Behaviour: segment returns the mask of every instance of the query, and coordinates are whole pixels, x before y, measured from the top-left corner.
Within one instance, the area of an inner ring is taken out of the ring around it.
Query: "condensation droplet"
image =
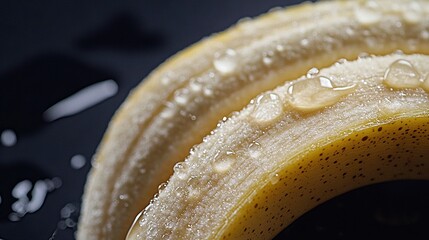
[[[272,184],[274,185],[278,183],[280,179],[280,177],[278,173],[271,173],[269,177],[269,179],[271,183]]]
[[[160,116],[165,119],[169,119],[173,117],[176,113],[177,112],[176,105],[170,102],[168,102],[164,104],[166,107],[161,111]]]
[[[355,34],[355,32],[352,28],[348,27],[347,27],[345,31],[348,36],[354,36]]]
[[[309,40],[304,38],[304,39],[301,40],[300,43],[301,46],[305,47],[309,45]]]
[[[190,82],[190,87],[191,91],[196,92],[200,92],[202,89],[202,84],[199,79],[192,79]]]
[[[308,71],[306,75],[307,78],[311,78],[316,77],[319,72],[319,69],[314,67],[309,70]]]
[[[322,76],[300,80],[293,83],[289,86],[287,91],[288,95],[288,101],[293,107],[302,111],[312,111],[335,104],[343,96],[350,93],[355,88],[355,84],[347,86],[336,86],[328,77]]]
[[[381,18],[381,14],[377,11],[376,10],[361,8],[359,8],[355,10],[355,16],[358,22],[364,25],[369,25],[377,23]]]
[[[7,147],[10,147],[15,145],[17,141],[17,137],[14,131],[10,129],[5,129],[1,134],[0,139],[2,144]]]
[[[422,88],[428,93],[429,93],[429,73],[425,78],[422,84],[421,85]]]
[[[170,84],[171,84],[171,80],[170,77],[167,76],[163,76],[161,79],[161,83],[166,86]]]
[[[126,194],[121,194],[120,196],[119,194],[119,199],[122,200],[127,200],[129,196]]]
[[[164,189],[165,191],[166,186],[167,188],[167,183],[165,182],[163,183],[161,183],[158,187],[158,191],[161,193]]]
[[[176,91],[175,91],[174,95],[174,99],[177,104],[183,106],[187,104],[189,100],[189,90],[186,88],[182,88],[184,89],[180,89]]]
[[[203,94],[208,97],[209,97],[213,96],[214,92],[212,88],[207,86],[207,88],[206,86],[203,90]]]
[[[173,169],[178,178],[183,180],[187,178],[187,164],[184,162],[180,162],[176,163]]]
[[[420,37],[423,39],[429,39],[429,31],[425,30],[422,30],[420,34]]]
[[[268,66],[272,64],[273,62],[273,53],[271,52],[265,52],[263,55],[263,56],[262,60],[265,65]]]
[[[250,144],[249,145],[248,150],[250,157],[254,159],[258,159],[262,154],[262,148],[260,144],[258,142],[254,141]]]
[[[386,70],[384,76],[383,82],[388,86],[394,88],[415,88],[419,87],[421,83],[420,79],[420,75],[414,67],[409,61],[403,59],[399,59],[391,64]]]
[[[227,49],[224,53],[218,56],[215,56],[215,60],[214,60],[213,64],[216,70],[223,75],[227,75],[235,71],[235,70],[237,66],[237,56],[236,52],[232,49]]]
[[[279,52],[283,52],[285,49],[283,45],[279,44],[276,46],[276,50]]]
[[[72,168],[75,169],[81,169],[84,165],[85,167],[86,162],[86,158],[82,155],[79,154],[75,155],[71,158],[70,163]]]
[[[226,156],[217,157],[213,162],[213,166],[215,171],[219,173],[223,173],[228,171],[231,167],[234,161],[235,161],[235,158],[232,153],[228,155],[228,152]]]
[[[273,93],[264,93],[257,98],[255,106],[251,114],[251,116],[257,123],[262,124],[268,124],[273,122],[278,119],[281,115],[283,111],[283,105],[280,98],[277,94]]]
[[[197,177],[193,176],[188,179],[187,184],[188,188],[187,189],[188,193],[188,197],[192,199],[196,199],[199,198],[200,194],[200,190],[198,188],[199,182]]]

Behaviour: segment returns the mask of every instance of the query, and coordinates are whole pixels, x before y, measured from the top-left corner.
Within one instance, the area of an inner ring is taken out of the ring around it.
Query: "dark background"
[[[90,161],[112,115],[127,95],[148,73],[173,54],[206,36],[223,30],[243,17],[259,15],[273,7],[290,5],[301,1],[252,0],[240,1],[164,0],[160,1],[136,0],[61,0],[6,0],[0,2],[0,133],[6,129],[11,129],[17,134],[17,143],[9,148],[0,144],[0,239],[73,239],[80,203],[86,176],[91,166]],[[428,182],[402,181],[363,188],[339,197],[306,214],[284,231],[278,238],[299,239],[317,238],[324,239],[429,239],[429,186]],[[41,114],[52,105],[85,87],[107,79],[114,79],[119,86],[119,91],[115,96],[76,115],[51,122],[44,121]],[[10,194],[16,184],[27,179],[33,183],[45,179],[60,179],[62,185],[48,194],[43,205],[37,212],[26,215],[16,222],[10,221],[11,205],[16,199]],[[76,153],[86,157],[86,165],[80,169],[71,168],[70,160]]]

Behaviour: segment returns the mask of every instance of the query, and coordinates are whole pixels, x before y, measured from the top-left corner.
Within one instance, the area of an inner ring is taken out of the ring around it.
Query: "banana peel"
[[[135,217],[149,202],[152,197],[172,173],[174,165],[185,158],[190,150],[194,157],[197,148],[206,153],[222,145],[231,149],[222,152],[237,157],[237,147],[248,144],[248,139],[240,142],[227,142],[227,136],[240,135],[250,130],[243,127],[237,127],[215,143],[209,144],[205,142],[194,149],[190,149],[215,127],[224,123],[218,123],[220,116],[226,116],[242,108],[253,98],[263,92],[303,75],[310,69],[309,75],[320,75],[313,70],[356,59],[364,53],[368,55],[385,55],[400,49],[404,55],[390,58],[402,59],[413,53],[427,54],[429,50],[427,42],[429,38],[429,3],[422,1],[333,1],[303,5],[273,12],[251,21],[243,21],[225,32],[204,40],[170,59],[156,70],[133,92],[114,117],[95,157],[95,164],[89,176],[85,191],[81,218],[79,224],[78,239],[124,239]],[[253,100],[254,103],[277,102],[270,111],[258,111],[255,118],[266,127],[251,130],[264,138],[279,139],[278,127],[272,128],[290,109],[299,110],[291,118],[304,125],[305,116],[317,116],[337,102],[337,98],[356,96],[359,80],[354,83],[337,82],[332,100],[329,104],[313,105],[311,100],[303,101],[284,100],[284,96],[290,89]],[[152,229],[171,229],[158,224],[135,227],[130,233],[130,238],[152,239],[170,235],[169,231],[156,231]],[[240,225],[223,217],[223,227],[200,220],[191,220],[190,226],[207,224],[220,230],[213,234],[193,236],[203,238],[228,236],[232,226]],[[348,127],[353,133],[367,130],[360,125],[376,120],[388,125],[401,120],[401,111],[379,117]],[[369,64],[377,63],[378,69],[369,68],[367,72],[379,77],[386,72],[386,61],[374,59],[366,62],[361,58],[362,63]],[[187,236],[177,232],[202,232],[199,228],[185,226],[180,225],[171,228],[172,239]],[[182,163],[174,167],[176,171],[166,187],[173,186],[172,180],[189,170]],[[149,207],[163,206],[168,209],[169,204],[163,205],[162,191]],[[273,147],[278,145],[263,144],[267,155],[280,151]],[[309,138],[304,142],[323,147],[321,134],[317,140]],[[295,217],[307,210],[303,205],[294,207]],[[326,135],[325,138],[340,138],[338,132],[348,130],[337,127],[336,134]],[[350,69],[350,78],[363,76],[361,71]],[[274,174],[274,180],[281,175],[264,165],[264,172]],[[337,187],[326,199],[348,189]],[[228,122],[235,122],[244,113],[234,113]],[[218,170],[229,172],[228,163],[218,165]],[[231,219],[238,219],[243,210],[234,210]],[[206,197],[216,198],[215,191],[202,194]],[[296,83],[295,89],[305,89],[306,84]],[[181,214],[189,214],[186,206],[178,204],[182,207]],[[252,146],[257,149],[262,144],[255,140]],[[412,56],[410,60],[419,59],[415,64],[421,61],[420,56]],[[391,112],[387,105],[379,111]],[[424,82],[419,85],[420,93],[425,86]],[[331,112],[331,118],[341,113]],[[246,188],[240,185],[235,191]],[[369,99],[363,98],[361,105]],[[233,194],[231,198],[241,198]],[[237,175],[247,176],[244,172]],[[295,141],[299,137],[293,134]],[[424,69],[416,67],[424,73]]]
[[[340,64],[321,70],[318,76],[311,79],[304,77],[265,93],[253,100],[251,104],[219,126],[212,135],[208,136],[180,166],[160,193],[145,210],[130,232],[128,239],[162,239],[166,237],[173,239],[270,239],[299,216],[322,202],[347,191],[370,184],[399,179],[429,179],[429,168],[427,162],[429,151],[429,102],[428,93],[421,88],[395,90],[385,83],[385,71],[394,67],[393,63],[399,59],[412,62],[419,74],[428,75],[429,57],[422,55],[394,55],[382,57],[373,57]],[[322,77],[328,78],[338,86],[354,86],[352,93],[348,88],[345,95],[332,94],[322,102],[327,106],[320,106],[321,102],[312,103],[320,107],[311,111],[294,106],[289,91],[291,86]],[[257,101],[266,96],[278,96],[265,101]],[[330,97],[337,101],[333,104]],[[267,122],[267,115],[271,116]]]

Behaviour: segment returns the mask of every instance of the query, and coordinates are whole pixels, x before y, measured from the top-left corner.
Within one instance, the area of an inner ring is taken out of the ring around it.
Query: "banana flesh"
[[[79,224],[78,239],[123,239],[136,215],[148,204],[161,182],[166,181],[172,172],[174,164],[186,157],[192,145],[196,144],[217,125],[220,116],[225,116],[245,106],[253,97],[286,81],[299,77],[313,67],[319,68],[328,66],[342,58],[355,59],[363,52],[371,54],[385,55],[399,49],[406,53],[429,53],[427,42],[429,38],[428,3],[424,1],[394,1],[365,2],[359,1],[342,2],[334,1],[315,4],[307,4],[271,13],[252,21],[241,22],[226,32],[207,39],[172,58],[155,71],[133,92],[114,117],[95,157],[95,166],[91,171],[85,191],[81,218]]]
[[[201,144],[196,147],[191,155],[175,169],[175,173],[147,208],[131,230],[127,239],[270,239],[299,216],[327,199],[361,186],[397,179],[429,179],[429,167],[427,161],[429,154],[429,94],[422,89],[423,81],[415,88],[392,88],[385,73],[398,70],[397,61],[409,62],[413,69],[400,69],[402,75],[396,75],[398,83],[406,84],[411,76],[428,76],[429,57],[425,55],[392,55],[381,57],[372,57],[334,65],[321,71],[317,76],[300,78],[259,96],[241,111],[223,123]],[[308,89],[290,89],[301,84],[309,84],[316,78],[320,84],[312,94],[317,97],[316,102],[300,101],[304,98],[297,91],[304,91],[310,97]],[[311,111],[294,106],[296,102],[317,106]],[[339,89],[326,84],[328,80]],[[336,91],[345,91],[340,96]],[[318,96],[321,91],[325,96]]]

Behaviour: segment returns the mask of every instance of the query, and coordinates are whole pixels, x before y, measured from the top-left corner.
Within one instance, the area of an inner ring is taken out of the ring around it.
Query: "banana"
[[[196,144],[216,126],[221,116],[226,116],[244,107],[253,98],[263,92],[303,75],[310,69],[309,75],[316,74],[316,69],[329,66],[341,59],[355,59],[363,53],[385,55],[400,49],[405,54],[420,53],[426,55],[429,51],[427,42],[429,38],[429,3],[425,1],[386,1],[336,1],[302,5],[270,13],[250,21],[242,21],[225,32],[206,39],[170,59],[156,70],[132,93],[114,116],[94,158],[94,166],[89,175],[83,200],[82,213],[78,229],[78,239],[124,239],[135,217],[149,202],[152,197],[172,173],[173,165],[177,176],[185,165],[174,165],[187,156],[192,146]],[[283,113],[287,106],[282,105],[271,111],[262,111],[255,117],[271,126],[271,122],[280,117],[273,113]],[[312,100],[301,102],[290,102],[291,106],[308,115],[319,109],[319,105],[309,104]],[[334,86],[336,95],[348,94],[359,86]],[[264,102],[277,97],[273,95],[258,100]],[[295,89],[307,89],[306,85],[298,84]],[[273,99],[280,103],[283,99]],[[393,89],[398,87],[391,82]],[[310,84],[308,89],[315,87]],[[419,88],[424,86],[418,83]]]
[[[334,65],[321,71],[315,76],[303,77],[260,95],[241,111],[223,123],[197,147],[185,161],[178,164],[173,175],[147,208],[131,230],[127,239],[270,239],[299,216],[320,203],[347,191],[370,184],[399,179],[429,179],[429,89],[422,87],[429,82],[429,78],[421,79],[429,74],[429,55],[391,55],[382,57],[372,57]]]

